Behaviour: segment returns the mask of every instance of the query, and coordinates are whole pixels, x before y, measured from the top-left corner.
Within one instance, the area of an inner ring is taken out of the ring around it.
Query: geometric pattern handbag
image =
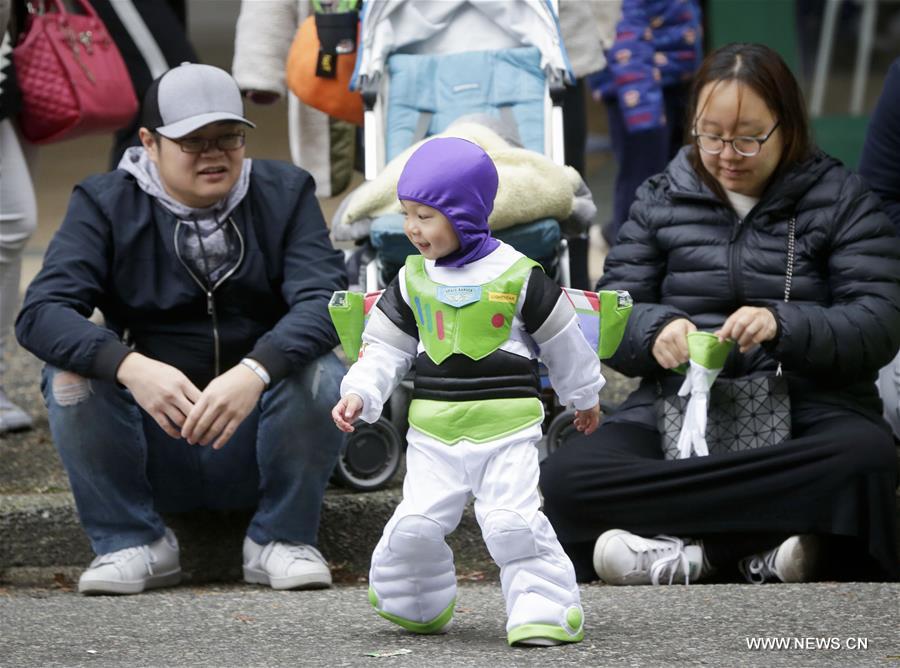
[[[710,390],[706,438],[709,454],[715,454],[740,451],[779,444],[791,436],[791,406],[786,380],[780,375],[732,379],[718,378]],[[657,426],[662,436],[662,445],[666,459],[677,459],[679,453],[677,445],[689,397],[675,395],[657,399]]]
[[[705,436],[709,454],[720,454],[777,445],[791,436],[791,406],[787,383],[781,372],[780,363],[776,374],[738,378],[717,378],[710,389]],[[660,396],[656,401],[657,427],[662,437],[662,446],[666,460],[679,458],[678,443],[689,398],[676,395]],[[784,301],[789,302],[795,255],[795,218],[788,222],[788,241]]]

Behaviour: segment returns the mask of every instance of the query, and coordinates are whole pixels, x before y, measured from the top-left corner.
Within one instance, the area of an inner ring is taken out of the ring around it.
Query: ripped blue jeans
[[[69,478],[80,519],[97,555],[149,543],[163,535],[164,525],[159,513],[209,509],[257,508],[246,534],[260,545],[275,540],[316,544],[323,495],[343,443],[343,434],[335,428],[329,413],[339,398],[339,384],[346,370],[331,352],[265,390],[258,404],[220,451],[169,437],[133,399],[130,392],[114,383],[67,374],[53,382],[61,370],[45,366],[41,384],[53,439]]]

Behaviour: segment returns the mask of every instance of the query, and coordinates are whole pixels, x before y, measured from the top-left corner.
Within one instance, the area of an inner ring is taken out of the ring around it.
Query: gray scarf
[[[140,188],[155,199],[178,219],[186,224],[185,232],[179,236],[179,251],[193,273],[206,279],[207,287],[212,287],[240,262],[241,241],[233,226],[228,224],[228,217],[248,192],[252,160],[244,159],[238,180],[226,196],[209,207],[201,208],[190,207],[174,199],[165,189],[160,179],[158,170],[143,147],[131,147],[126,150],[118,166],[134,176]]]

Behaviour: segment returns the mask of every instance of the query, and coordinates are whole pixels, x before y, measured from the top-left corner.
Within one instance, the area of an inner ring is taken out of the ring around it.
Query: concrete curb
[[[0,581],[21,585],[46,585],[61,577],[71,580],[94,556],[79,522],[71,493],[43,494],[0,495],[0,533],[4,538],[0,543]],[[388,520],[402,497],[398,488],[370,493],[358,494],[329,490],[325,497],[319,535],[319,547],[331,564],[336,581],[355,582],[367,574],[370,556]],[[164,517],[179,538],[185,582],[193,583],[241,580],[241,546],[252,511],[200,511]],[[493,572],[496,568],[483,544],[471,505],[465,512],[459,527],[448,539],[460,573]]]

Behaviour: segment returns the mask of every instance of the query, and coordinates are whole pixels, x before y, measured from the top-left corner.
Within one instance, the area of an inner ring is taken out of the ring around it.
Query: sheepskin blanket
[[[561,167],[543,155],[526,149],[514,147],[494,131],[479,123],[464,122],[455,124],[437,136],[465,138],[477,144],[489,154],[497,167],[499,178],[498,190],[489,224],[492,229],[503,229],[518,224],[546,218],[564,221],[575,215],[579,218],[587,216],[588,220],[582,222],[585,228],[596,210],[591,200],[589,192],[577,171],[569,166]],[[410,147],[391,161],[375,179],[363,184],[347,196],[335,216],[332,226],[333,237],[337,240],[355,240],[368,236],[371,222],[382,215],[401,212],[396,193],[398,179],[409,157],[422,141]],[[582,201],[576,203],[576,196]]]

